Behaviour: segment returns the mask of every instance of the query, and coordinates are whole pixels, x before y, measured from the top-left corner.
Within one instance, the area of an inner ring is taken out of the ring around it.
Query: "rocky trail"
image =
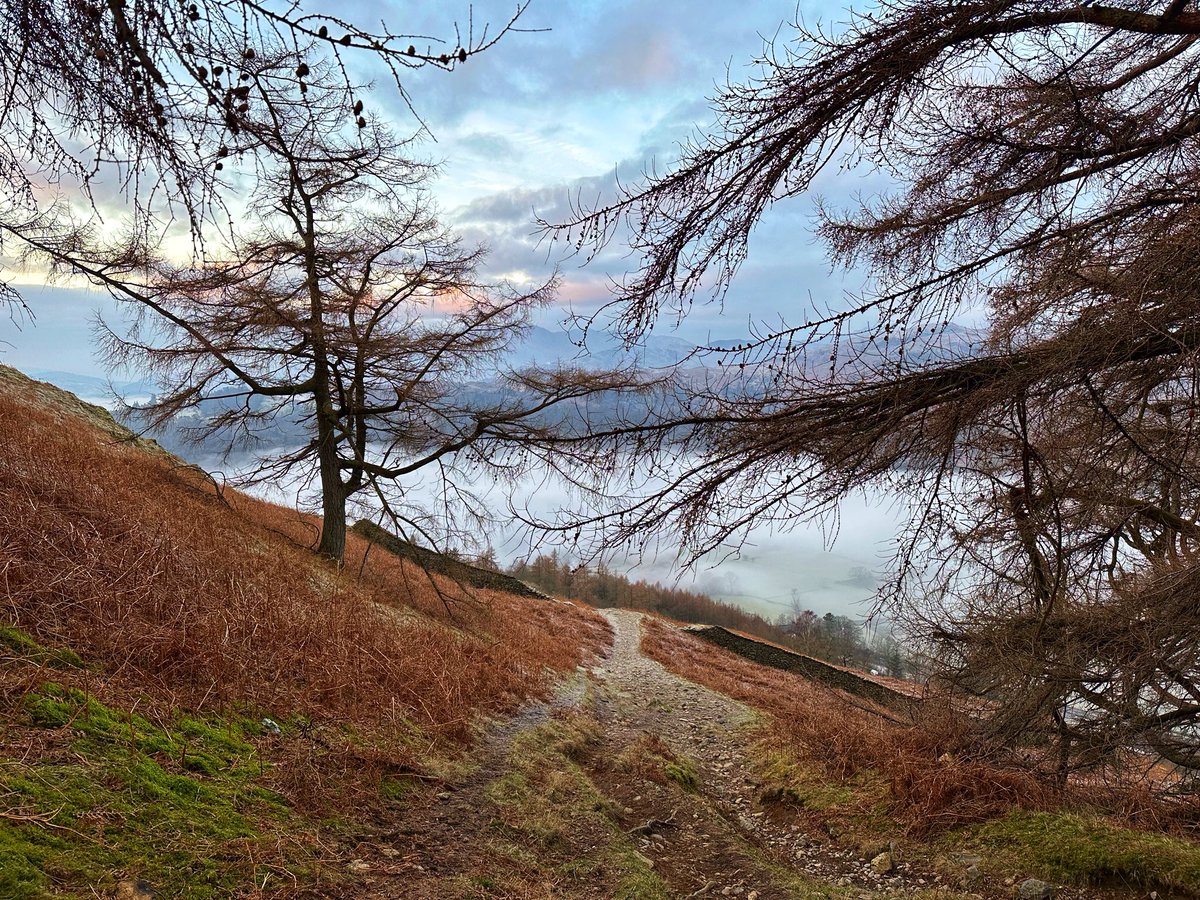
[[[493,732],[474,754],[474,766],[463,776],[413,791],[394,822],[382,822],[374,838],[351,849],[350,871],[361,879],[358,896],[381,898],[418,897],[741,897],[751,900],[798,897],[868,898],[914,893],[938,886],[939,876],[913,870],[883,847],[867,858],[836,847],[827,836],[808,834],[797,813],[778,803],[763,807],[746,752],[754,714],[740,703],[675,675],[640,651],[640,613],[608,609],[615,637],[610,654],[567,684],[553,703],[532,705]],[[546,773],[545,756],[530,764],[516,753],[544,726],[564,716],[587,720],[589,737],[560,772]],[[613,866],[594,862],[598,859],[622,859],[647,873],[641,887],[619,881]],[[583,795],[586,808],[555,826],[555,806],[578,805]],[[517,808],[510,804],[514,782],[530,788]],[[571,788],[570,778],[582,779],[587,789]]]
[[[606,610],[615,632],[612,653],[594,673],[599,682],[598,718],[606,724],[606,741],[613,756],[648,736],[659,739],[676,754],[695,764],[696,790],[680,795],[617,777],[598,777],[609,796],[627,801],[623,811],[631,820],[650,821],[674,812],[675,823],[639,838],[641,852],[652,859],[671,887],[673,896],[744,896],[758,900],[809,895],[826,886],[853,897],[921,889],[934,883],[937,877],[909,871],[904,864],[889,858],[875,864],[806,834],[801,825],[782,808],[762,809],[757,801],[761,787],[753,777],[746,751],[753,712],[738,702],[675,675],[640,651],[640,613],[623,610]]]

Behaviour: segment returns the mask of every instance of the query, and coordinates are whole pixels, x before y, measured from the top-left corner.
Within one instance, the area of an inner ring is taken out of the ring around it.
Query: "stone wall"
[[[719,626],[689,626],[685,630],[714,644],[760,664],[795,673],[809,679],[846,692],[899,712],[910,712],[917,700],[913,697],[862,676],[816,659],[742,636]]]
[[[553,598],[520,580],[502,573],[478,567],[414,544],[369,521],[359,520],[352,526],[351,530],[371,542],[396,555],[409,560],[428,572],[443,575],[461,584],[537,599],[549,600]]]

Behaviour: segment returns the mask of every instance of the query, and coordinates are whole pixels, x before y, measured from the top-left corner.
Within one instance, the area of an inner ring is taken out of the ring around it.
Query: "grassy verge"
[[[485,794],[497,810],[490,850],[503,863],[490,874],[475,878],[475,886],[487,896],[572,895],[574,888],[606,889],[606,895],[627,900],[664,900],[669,896],[665,885],[607,813],[607,803],[575,760],[598,738],[597,724],[584,713],[559,717],[515,737],[509,752],[507,771],[489,785]]]
[[[980,825],[951,829],[924,843],[911,836],[903,839],[908,857],[922,860],[952,877],[961,877],[963,866],[954,860],[977,855],[982,872],[993,879],[1033,877],[1063,885],[1153,889],[1200,897],[1200,845],[1185,839],[1132,829],[1095,814],[1016,809]],[[771,743],[764,742],[755,747],[756,769],[763,784],[762,801],[792,803],[840,841],[870,855],[875,848],[902,834],[901,825],[888,813],[889,785],[876,773],[864,769],[847,778],[835,779],[818,766],[788,754]]]
[[[903,827],[891,813],[890,787],[886,779],[873,770],[863,769],[842,778],[834,777],[817,763],[790,754],[775,740],[764,738],[752,746],[750,757],[761,785],[760,801],[764,803],[785,803],[798,808],[812,825],[825,831],[840,843],[853,848],[866,857],[872,857],[887,848],[889,842],[903,834]]]
[[[1132,830],[1107,819],[1085,813],[1014,811],[1005,817],[946,837],[945,845],[976,850],[984,859],[983,866],[991,872],[1025,874],[1053,882],[1106,887],[1141,887],[1200,897],[1200,845],[1171,836]]]
[[[794,805],[811,824],[867,856],[893,839],[901,840],[907,859],[936,869],[953,885],[966,875],[964,858],[979,858],[978,868],[997,890],[1004,879],[1036,877],[1056,884],[1150,890],[1200,897],[1200,843],[1167,835],[1130,828],[1102,815],[1072,811],[1067,798],[1043,789],[1029,773],[996,768],[954,752],[959,738],[951,723],[938,720],[905,727],[839,704],[838,699],[791,674],[765,668],[714,649],[651,621],[643,639],[643,649],[673,671],[734,697],[766,714],[753,753],[764,801]]]

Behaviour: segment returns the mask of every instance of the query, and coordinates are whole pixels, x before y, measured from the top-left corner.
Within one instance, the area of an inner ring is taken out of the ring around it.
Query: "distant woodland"
[[[603,565],[592,567],[574,565],[556,553],[543,553],[528,561],[519,561],[507,570],[513,575],[551,594],[579,599],[599,608],[617,607],[645,610],[683,622],[716,625],[753,634],[834,663],[853,665],[900,677],[911,667],[890,637],[877,635],[870,641],[863,628],[852,618],[831,613],[820,614],[797,605],[772,621],[701,593],[627,577],[610,571]],[[494,559],[482,559],[481,564],[494,566]]]

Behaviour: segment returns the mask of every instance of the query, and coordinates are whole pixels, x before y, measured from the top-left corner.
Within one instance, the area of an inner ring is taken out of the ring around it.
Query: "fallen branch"
[[[664,820],[651,818],[643,824],[628,830],[626,833],[633,836],[649,836],[653,834],[655,830],[676,827],[676,818],[677,810],[673,810],[669,818]]]
[[[57,825],[51,821],[62,810],[60,809],[50,813],[38,814],[28,814],[18,813],[11,810],[5,811],[0,809],[0,818],[11,821],[37,824],[49,827],[64,827]]]

